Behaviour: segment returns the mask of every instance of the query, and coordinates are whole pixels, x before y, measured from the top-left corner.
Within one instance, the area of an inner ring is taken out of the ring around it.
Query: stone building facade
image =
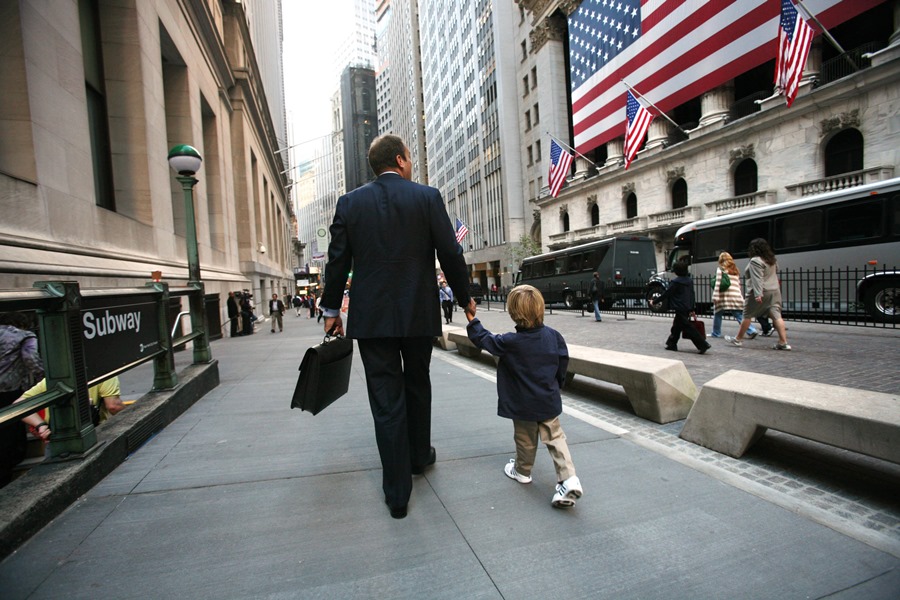
[[[583,157],[576,157],[574,173],[557,198],[550,197],[544,184],[533,201],[538,218],[531,230],[544,252],[617,235],[648,235],[656,241],[660,266],[679,226],[700,219],[794,199],[806,195],[900,176],[900,96],[900,2],[891,0],[847,22],[836,35],[850,41],[845,49],[855,60],[860,70],[844,69],[845,57],[837,57],[820,35],[814,42],[797,99],[789,109],[781,96],[771,97],[771,64],[707,92],[690,103],[669,113],[685,132],[680,132],[659,116],[650,127],[647,142],[626,172],[623,162],[623,138],[617,138]],[[546,93],[559,102],[566,98],[565,86],[542,76],[547,69],[551,74],[565,59],[560,52],[567,16],[579,6],[578,0],[516,0],[522,10],[527,11],[531,29],[527,40],[541,84],[554,88]],[[756,93],[743,96],[749,85],[757,85]],[[544,177],[550,160],[544,160]]]
[[[187,279],[184,195],[167,163],[167,151],[176,144],[192,144],[204,157],[194,194],[201,273],[208,293],[220,293],[223,307],[227,291],[248,288],[259,298],[292,290],[290,208],[286,200],[283,158],[276,154],[279,137],[258,70],[244,3],[233,0],[193,0],[175,3],[164,0],[63,0],[48,2],[5,1],[0,10],[0,62],[4,92],[0,97],[0,264],[0,288],[30,287],[36,280],[61,279],[78,281],[84,287],[130,287],[143,285],[156,270],[171,284],[182,285]]]

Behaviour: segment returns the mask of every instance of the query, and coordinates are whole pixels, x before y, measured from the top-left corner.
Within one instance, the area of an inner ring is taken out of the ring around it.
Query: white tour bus
[[[833,312],[866,315],[878,321],[900,322],[896,306],[900,279],[900,177],[699,221],[683,226],[676,232],[674,248],[667,258],[667,271],[677,261],[687,258],[698,287],[716,272],[718,254],[723,250],[731,253],[742,272],[747,263],[747,251],[750,240],[763,237],[771,244],[778,261],[778,270],[791,273],[790,283],[782,275],[782,291],[785,313]],[[667,279],[658,276],[648,285],[647,296],[651,298],[658,296],[667,284]],[[709,291],[697,287],[697,298],[709,298]],[[844,275],[828,276],[828,269],[840,269]],[[803,277],[795,274],[803,269]]]

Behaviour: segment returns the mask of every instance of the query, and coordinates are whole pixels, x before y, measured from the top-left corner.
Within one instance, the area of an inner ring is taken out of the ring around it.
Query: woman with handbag
[[[782,317],[782,298],[779,281],[777,277],[777,261],[774,253],[767,241],[761,238],[756,238],[749,243],[748,254],[751,260],[745,271],[749,278],[748,290],[745,300],[743,319],[737,335],[733,337],[726,336],[725,340],[741,348],[743,337],[748,330],[753,319],[762,316],[768,316],[779,336],[778,342],[772,348],[776,350],[792,350],[786,339],[786,330]]]
[[[713,328],[710,336],[714,338],[722,338],[721,328],[724,316],[732,316],[739,324],[743,318],[744,299],[741,292],[740,279],[740,273],[730,253],[723,252],[719,255],[717,271],[714,278],[711,282],[713,289],[713,301],[714,307]],[[758,333],[751,325],[747,332],[747,336],[751,339],[755,338]]]

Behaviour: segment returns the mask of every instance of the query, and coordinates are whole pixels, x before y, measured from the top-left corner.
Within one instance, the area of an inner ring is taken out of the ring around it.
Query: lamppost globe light
[[[168,157],[168,161],[172,169],[181,175],[186,176],[192,176],[199,170],[202,160],[198,151],[190,145],[182,144],[173,147],[169,152]]]

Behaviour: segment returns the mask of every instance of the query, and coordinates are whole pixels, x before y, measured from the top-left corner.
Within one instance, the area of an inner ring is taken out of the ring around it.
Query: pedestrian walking
[[[452,289],[448,285],[446,281],[442,281],[440,286],[439,295],[443,311],[446,324],[450,324],[452,322],[452,318],[454,301],[454,297]]]
[[[283,315],[285,308],[283,302],[279,299],[277,294],[273,293],[272,298],[269,303],[269,311],[271,319],[271,333],[275,333],[275,327],[277,322],[279,332],[283,332]]]
[[[712,282],[713,287],[712,296],[714,308],[713,328],[710,336],[714,338],[721,338],[723,317],[731,315],[739,324],[743,319],[744,298],[741,291],[740,272],[729,252],[722,252],[719,256],[717,270]],[[752,325],[746,333],[751,340],[756,337],[758,333]]]
[[[589,292],[593,305],[595,321],[601,322],[602,318],[599,307],[600,302],[603,300],[604,292],[604,284],[598,272],[594,272],[592,276],[592,280],[590,285]]]
[[[433,338],[441,334],[440,311],[435,274],[435,254],[461,306],[475,306],[467,291],[468,273],[461,247],[458,243],[439,190],[412,182],[412,164],[409,151],[401,138],[393,135],[378,136],[369,147],[368,159],[377,179],[339,198],[331,226],[322,308],[325,316],[324,331],[344,335],[341,311],[343,294],[351,267],[353,272],[352,299],[353,310],[345,335],[355,338],[365,370],[370,405],[383,472],[382,488],[392,518],[406,517],[414,474],[421,473],[436,461],[436,451],[431,445],[431,383],[429,373]]]
[[[744,272],[750,281],[746,295],[742,321],[736,337],[725,337],[732,345],[740,347],[753,319],[762,316],[768,316],[778,334],[779,339],[772,349],[791,351],[791,346],[787,343],[786,330],[782,316],[782,297],[777,274],[777,259],[766,239],[756,238],[750,242],[748,250],[750,261]]]
[[[665,346],[666,350],[677,351],[677,343],[682,335],[690,340],[702,355],[712,347],[691,323],[691,317],[695,315],[694,309],[695,303],[692,279],[688,271],[687,264],[678,260],[673,266],[673,271],[676,276],[663,293],[653,304],[659,304],[668,299],[670,309],[675,313],[670,333]]]
[[[228,292],[228,298],[226,302],[227,312],[230,328],[230,337],[236,337],[240,334],[238,329],[239,323],[239,313],[240,315],[238,304],[233,291]]]
[[[513,421],[516,456],[504,466],[506,476],[522,484],[532,483],[532,470],[540,437],[550,453],[556,473],[555,492],[551,500],[551,505],[558,508],[571,507],[584,494],[559,419],[562,409],[560,390],[564,384],[569,357],[566,344],[561,334],[543,323],[545,305],[541,292],[529,285],[521,285],[511,291],[507,300],[508,313],[516,325],[514,333],[494,334],[484,328],[473,310],[465,312],[468,320],[467,335],[476,346],[499,358],[497,370],[498,415]]]

